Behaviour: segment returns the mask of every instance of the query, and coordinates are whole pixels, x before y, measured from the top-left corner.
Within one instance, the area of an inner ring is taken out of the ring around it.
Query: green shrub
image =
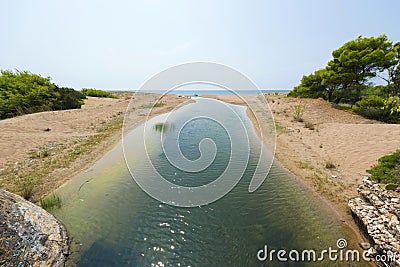
[[[367,118],[373,119],[381,121],[388,123],[400,123],[400,98],[397,96],[391,96],[386,98],[376,95],[367,95],[362,98],[362,100],[358,101],[353,109],[357,113]]]
[[[388,113],[388,117],[387,122],[394,123],[400,123],[400,97],[398,96],[391,96],[385,100],[384,103],[384,108],[387,112]]]
[[[81,91],[85,96],[97,97],[110,98],[116,98],[118,97],[114,95],[109,92],[103,91],[103,90],[88,88],[82,88]]]
[[[67,88],[63,87],[57,90],[61,95],[60,107],[57,109],[74,109],[79,108],[84,104],[83,99],[87,98],[86,97],[85,95],[78,91],[71,88]]]
[[[384,156],[378,159],[378,164],[374,166],[369,170],[366,171],[371,174],[371,179],[376,181],[380,183],[387,183],[400,184],[400,149],[394,153],[389,155]]]
[[[370,119],[379,120],[381,121],[385,119],[387,113],[384,109],[384,99],[381,97],[377,95],[368,95],[363,97],[360,101],[356,102],[355,106],[353,107],[353,111],[358,114]]]
[[[83,103],[82,99],[86,97],[79,92],[71,88],[59,87],[51,82],[49,77],[44,78],[39,75],[32,74],[26,71],[1,71],[0,80],[0,119],[10,118],[15,116],[43,111],[58,110],[74,108],[80,108]]]
[[[373,108],[380,109],[384,107],[384,98],[380,96],[376,95],[369,95],[362,97],[362,99],[360,101],[356,102],[356,106],[362,108]]]

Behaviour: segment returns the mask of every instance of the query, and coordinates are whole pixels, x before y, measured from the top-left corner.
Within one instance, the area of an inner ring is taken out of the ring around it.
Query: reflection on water
[[[266,264],[257,261],[257,252],[266,245],[271,249],[310,249],[321,250],[336,246],[336,239],[347,237],[346,232],[335,218],[325,211],[317,199],[298,183],[295,178],[275,164],[265,181],[255,193],[248,193],[248,186],[257,163],[252,153],[243,177],[234,189],[223,198],[206,206],[194,208],[181,208],[163,204],[150,197],[139,188],[130,175],[124,160],[121,146],[119,145],[108,153],[88,171],[76,177],[59,191],[64,203],[63,207],[53,212],[66,226],[74,240],[80,246],[74,246],[75,251],[71,257],[71,264],[76,262],[78,266],[262,266]],[[155,146],[148,149],[149,157],[156,163],[158,170],[175,183],[193,186],[206,183],[221,173],[229,157],[230,150],[224,137],[226,133],[217,127],[210,127],[212,122],[199,120],[185,126],[180,144],[183,153],[189,158],[196,158],[198,140],[209,134],[220,148],[212,166],[201,175],[189,176],[170,165],[159,147]],[[153,125],[153,132],[148,133],[158,140],[166,125],[155,127],[164,116],[151,119],[148,124]],[[307,266],[311,263],[281,263],[276,261],[268,262],[268,266]],[[139,136],[143,133],[143,126],[133,130],[129,141],[133,143],[140,140]],[[185,112],[201,107],[202,102],[187,105]],[[257,138],[254,133],[250,136],[252,148],[257,147]],[[140,166],[144,156],[138,153],[133,160]],[[251,122],[246,119],[246,127],[252,127]],[[327,263],[329,267],[335,264]]]

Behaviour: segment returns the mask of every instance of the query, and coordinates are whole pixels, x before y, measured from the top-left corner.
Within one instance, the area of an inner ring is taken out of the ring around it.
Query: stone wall
[[[393,266],[400,266],[400,225],[399,221],[400,209],[400,193],[388,190],[384,190],[377,184],[365,177],[363,180],[363,184],[358,187],[358,191],[361,197],[357,198],[351,199],[348,204],[356,221],[372,243],[372,247],[368,251],[369,256],[373,257],[376,255],[384,255],[388,260],[380,265]]]
[[[0,189],[0,266],[60,266],[64,266],[68,252],[68,242],[67,233],[64,227],[48,212],[16,195]]]

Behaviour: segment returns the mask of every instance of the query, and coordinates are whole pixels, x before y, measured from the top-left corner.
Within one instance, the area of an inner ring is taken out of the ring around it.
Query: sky
[[[148,78],[169,67],[188,62],[201,61],[214,62],[227,65],[245,74],[257,84],[260,89],[291,89],[298,84],[302,76],[324,67],[331,58],[331,52],[345,43],[361,35],[366,37],[386,34],[391,41],[400,42],[400,29],[398,19],[400,7],[400,1],[345,0],[335,1],[307,0],[224,1],[212,0],[194,1],[190,0],[96,1],[15,0],[0,2],[0,22],[2,26],[0,41],[0,69],[11,69],[25,70],[45,76],[51,76],[53,83],[78,89],[85,87],[104,89],[138,89]]]

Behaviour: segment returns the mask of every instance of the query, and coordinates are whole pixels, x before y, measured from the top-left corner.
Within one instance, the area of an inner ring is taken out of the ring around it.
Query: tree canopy
[[[399,83],[400,79],[400,68],[399,64],[400,50],[400,43],[393,43],[385,34],[377,37],[362,37],[360,36],[356,39],[348,42],[332,52],[332,59],[327,63],[326,67],[302,78],[300,84],[293,89],[288,96],[316,98],[320,97],[336,104],[343,103],[351,105],[355,105],[355,111],[365,115],[374,117],[376,119],[385,118],[392,122],[397,122],[400,115],[397,111],[399,107],[395,106],[400,93]],[[379,85],[379,81],[387,84],[383,86]],[[384,99],[390,100],[389,107]],[[373,107],[368,105],[373,103]]]

